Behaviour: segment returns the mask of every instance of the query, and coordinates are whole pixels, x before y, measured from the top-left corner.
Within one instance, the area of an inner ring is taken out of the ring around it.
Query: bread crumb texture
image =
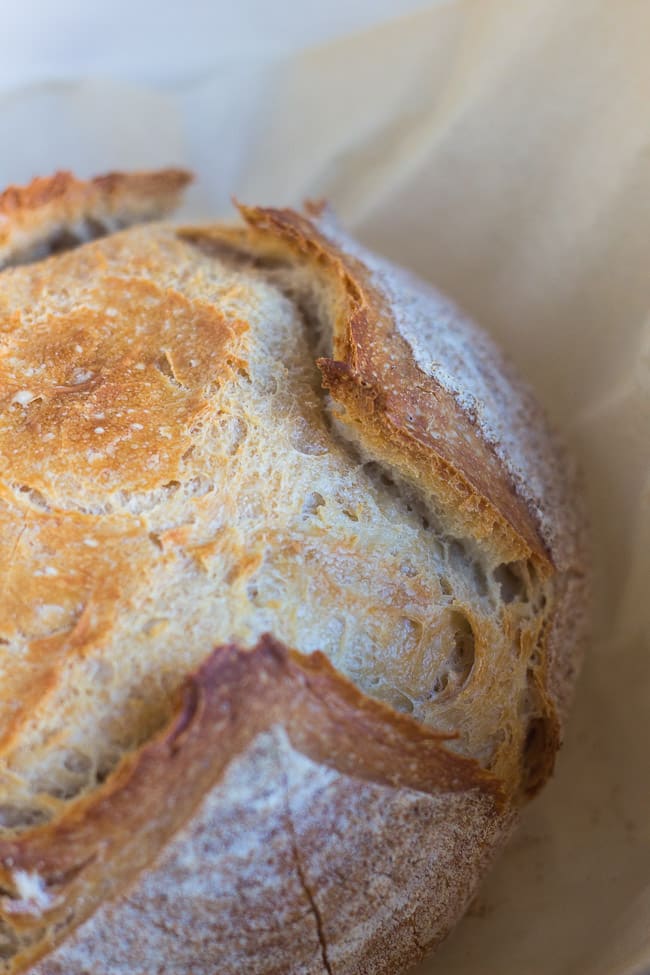
[[[242,226],[178,227],[137,222],[169,208],[186,176],[69,183],[0,195],[0,255],[7,265],[0,285],[0,972],[80,973],[394,972],[411,963],[443,936],[469,901],[485,868],[510,831],[518,804],[541,786],[552,770],[583,640],[585,594],[581,521],[573,502],[572,474],[533,401],[487,338],[436,292],[349,241],[328,212],[244,209]],[[108,213],[136,227],[113,234]],[[53,954],[46,954],[91,915]]]

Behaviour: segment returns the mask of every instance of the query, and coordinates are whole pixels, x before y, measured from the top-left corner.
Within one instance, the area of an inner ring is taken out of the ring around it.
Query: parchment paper
[[[506,346],[582,462],[593,528],[596,600],[594,635],[555,779],[524,815],[523,826],[459,928],[434,958],[417,969],[423,975],[637,975],[650,969],[650,296],[650,2],[637,0],[450,0],[371,28],[366,8],[363,32],[303,50],[297,40],[314,40],[307,4],[295,6],[291,50],[265,46],[251,19],[256,44],[234,48],[215,35],[212,54],[200,36],[201,61],[193,71],[191,31],[186,23],[172,77],[150,56],[146,88],[129,57],[98,56],[102,79],[84,62],[85,79],[59,63],[52,84],[0,93],[0,183],[21,182],[59,166],[82,173],[174,163],[193,166],[200,178],[186,209],[195,216],[230,213],[230,194],[257,203],[296,203],[306,196],[327,196],[362,240],[412,268],[451,294]],[[29,76],[43,82],[43,63]],[[103,11],[102,30],[110,31],[112,21]]]

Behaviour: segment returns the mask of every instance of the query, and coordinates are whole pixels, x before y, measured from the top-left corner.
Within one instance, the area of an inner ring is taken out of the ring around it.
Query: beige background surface
[[[430,279],[452,295],[507,347],[582,461],[593,528],[596,604],[594,637],[555,780],[525,814],[522,828],[463,923],[437,955],[418,970],[423,975],[629,975],[650,971],[650,218],[650,4],[645,0],[450,0],[352,36],[280,56],[244,50],[235,59],[216,43],[209,71],[171,87],[136,87],[102,65],[104,77],[8,91],[0,95],[1,183],[68,165],[85,174],[110,168],[186,162],[201,176],[188,205],[195,215],[230,211],[229,194],[258,203],[298,202],[303,196],[328,196],[360,238]]]

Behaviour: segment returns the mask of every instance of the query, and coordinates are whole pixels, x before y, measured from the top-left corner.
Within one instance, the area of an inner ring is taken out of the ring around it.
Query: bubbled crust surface
[[[540,416],[490,345],[450,308],[434,347],[458,335],[481,371],[510,390],[509,435],[499,437],[456,387],[427,365],[427,321],[441,321],[441,298],[358,248],[321,213],[245,209],[248,228],[137,228],[3,276],[0,306],[4,395],[0,444],[9,473],[1,482],[4,558],[2,666],[10,691],[0,727],[0,818],[8,829],[0,845],[4,953],[13,972],[58,941],[102,902],[136,883],[130,895],[103,909],[39,969],[44,972],[113,971],[159,971],[172,952],[177,972],[214,971],[385,971],[402,969],[447,932],[512,824],[514,806],[550,775],[585,626],[581,524],[572,509],[570,478]],[[488,381],[477,392],[487,416],[500,411]],[[292,775],[299,795],[313,796],[289,816]],[[220,897],[222,926],[205,905]],[[270,941],[264,957],[254,951],[262,932]],[[314,712],[313,686],[328,690]],[[257,640],[266,629],[283,641]],[[246,814],[246,831],[229,824]],[[197,673],[178,697],[187,673]],[[285,893],[278,913],[277,883]]]

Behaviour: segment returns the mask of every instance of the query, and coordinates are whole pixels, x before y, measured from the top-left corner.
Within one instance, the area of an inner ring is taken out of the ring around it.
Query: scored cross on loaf
[[[188,176],[174,170],[79,181],[64,173],[0,195],[0,678],[0,971],[108,975],[146,973],[396,972],[445,936],[513,827],[520,804],[539,789],[552,771],[583,641],[585,593],[582,522],[575,509],[573,477],[530,394],[487,337],[436,291],[353,242],[319,203],[298,211],[241,206],[240,225],[145,223],[172,208]]]

